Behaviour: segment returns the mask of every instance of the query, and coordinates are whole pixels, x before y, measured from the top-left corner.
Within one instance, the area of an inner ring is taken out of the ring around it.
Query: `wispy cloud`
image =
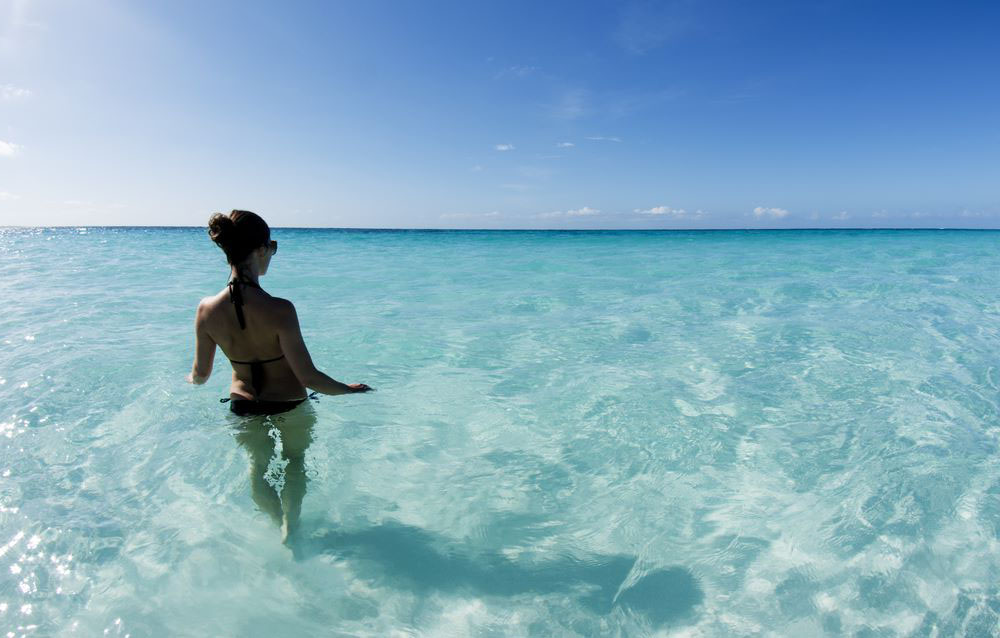
[[[495,150],[503,152],[515,150],[515,146],[512,144],[495,144]]]
[[[485,168],[481,165],[477,164],[473,166],[470,169],[471,172],[482,172]]]
[[[960,216],[964,218],[990,218],[998,216],[995,212],[993,212],[978,210],[963,209],[960,213]]]
[[[593,90],[582,88],[564,90],[548,108],[554,117],[565,120],[574,120],[598,117],[605,121],[613,121],[623,119],[644,111],[656,110],[668,103],[679,99],[687,94],[687,89],[677,86],[650,90],[635,89],[623,90]],[[596,136],[603,140],[609,141],[614,138]]]
[[[780,219],[789,215],[789,211],[785,209],[774,207],[762,207],[758,206],[753,209],[753,214],[757,219],[766,218]]]
[[[587,206],[577,209],[572,209],[565,211],[553,211],[540,214],[540,217],[545,218],[574,217],[586,217],[600,214],[601,210]]]
[[[648,91],[609,92],[605,98],[603,110],[612,118],[625,118],[637,113],[651,109],[655,109],[686,95],[686,90],[677,87]]]
[[[32,92],[27,89],[15,86],[11,84],[6,84],[4,85],[0,85],[0,100],[6,101],[10,101],[27,98],[31,96]]]
[[[576,145],[572,142],[560,142],[555,145],[559,148],[570,148],[575,146]]]
[[[634,209],[634,212],[643,215],[658,217],[666,217],[679,219],[682,218],[699,218],[703,216],[704,212],[700,209],[689,213],[686,209],[680,208],[673,208],[669,206],[662,205],[646,209]]]
[[[523,165],[517,167],[516,170],[519,175],[525,178],[534,180],[541,179],[547,179],[552,176],[553,170],[549,166],[541,165]]]
[[[564,92],[553,106],[550,107],[553,115],[560,119],[578,119],[590,114],[593,110],[591,106],[590,91],[583,89],[573,89]]]
[[[495,210],[485,213],[454,213],[442,214],[438,217],[443,220],[458,220],[481,219],[491,219],[500,217],[501,213]]]
[[[0,201],[11,201],[19,199],[19,196],[5,191],[0,191]]]
[[[694,22],[692,12],[696,4],[690,0],[667,0],[662,2],[629,2],[625,7],[613,36],[616,42],[628,52],[640,55],[659,47],[672,40],[677,38],[689,30]]]
[[[621,143],[622,139],[616,136],[587,136],[586,139],[593,141],[606,141],[610,142]]]
[[[7,15],[0,19],[0,47],[7,47],[16,46],[23,33],[30,30],[34,31],[47,30],[47,25],[37,20],[32,19],[29,15],[29,6],[37,7],[37,3],[33,3],[28,0],[11,0],[5,3],[9,8]],[[0,12],[4,11],[1,3]]]
[[[21,146],[7,141],[0,140],[0,157],[11,157],[19,153],[22,148]]]
[[[842,221],[847,220],[851,215],[846,211],[841,211],[831,216],[831,220]]]
[[[497,79],[508,77],[522,78],[533,74],[539,71],[539,67],[530,65],[515,65],[506,68],[496,73],[494,77]]]

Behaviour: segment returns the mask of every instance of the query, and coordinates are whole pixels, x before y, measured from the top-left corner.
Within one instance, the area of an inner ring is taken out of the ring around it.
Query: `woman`
[[[229,399],[232,411],[238,415],[274,415],[289,412],[307,399],[306,388],[333,395],[371,391],[366,384],[345,385],[327,376],[315,367],[304,343],[294,307],[289,301],[270,296],[259,286],[259,277],[265,274],[277,247],[264,220],[252,212],[235,210],[227,216],[216,214],[209,221],[209,235],[225,253],[231,268],[230,282],[219,294],[202,300],[196,312],[196,355],[188,381],[195,384],[203,384],[211,374],[216,347],[220,346],[234,367]],[[306,483],[304,457],[311,440],[315,416],[312,411],[298,410],[293,418],[247,420],[238,427],[235,437],[250,455],[251,492],[255,503],[281,526],[283,543],[297,527]],[[280,440],[281,459],[276,458],[275,449]]]
[[[271,259],[277,250],[277,242],[270,239],[269,227],[263,219],[252,212],[235,210],[228,215],[216,214],[209,221],[209,236],[224,251],[231,268],[231,276],[227,287],[214,296],[201,300],[196,313],[196,354],[188,382],[201,385],[210,377],[217,344],[232,363],[233,373],[230,394],[232,411],[238,415],[257,414],[279,414],[292,409],[307,399],[306,387],[330,395],[371,391],[370,387],[360,383],[348,385],[336,381],[316,368],[304,343],[294,306],[290,301],[270,296],[259,286],[259,277],[266,274]]]

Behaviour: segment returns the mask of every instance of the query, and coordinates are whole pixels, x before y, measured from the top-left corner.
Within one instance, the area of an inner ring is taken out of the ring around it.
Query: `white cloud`
[[[633,209],[634,213],[651,217],[663,219],[701,219],[704,215],[704,211],[700,209],[691,211],[681,208],[674,208],[666,205],[662,205],[646,209]]]
[[[573,209],[565,211],[554,211],[546,213],[543,213],[539,216],[545,218],[568,217],[581,217],[597,215],[602,211],[588,206],[583,207],[578,209]]]
[[[850,214],[846,211],[840,211],[839,213],[832,215],[831,219],[839,221],[843,221],[850,218]]]
[[[30,90],[15,86],[11,84],[6,84],[4,85],[0,85],[0,100],[9,101],[30,97],[32,93]]]
[[[469,171],[476,172],[480,172],[484,170],[482,165],[476,165],[472,166]]]
[[[615,136],[589,136],[585,138],[592,141],[606,141],[619,143],[622,142],[622,138]]]
[[[0,140],[0,157],[11,157],[17,154],[21,150],[21,146],[13,143]]]
[[[515,150],[515,146],[512,144],[495,144],[495,149],[502,152]]]
[[[769,218],[780,219],[789,215],[789,211],[785,209],[773,207],[762,207],[758,206],[753,209],[753,213],[756,218],[771,217]]]
[[[11,201],[19,199],[19,196],[5,191],[0,191],[0,201]]]
[[[646,209],[634,209],[634,212],[645,215],[658,216],[683,217],[687,215],[686,209],[672,208],[670,206],[662,205]],[[695,214],[700,216],[701,212],[700,210]]]
[[[575,146],[575,144],[571,142],[560,142],[555,145],[559,148],[570,148]]]

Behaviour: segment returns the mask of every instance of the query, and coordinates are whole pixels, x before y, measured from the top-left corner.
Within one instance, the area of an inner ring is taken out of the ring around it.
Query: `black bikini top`
[[[243,309],[244,302],[240,285],[241,284],[262,290],[258,283],[245,279],[237,278],[228,282],[230,301],[234,304],[237,317],[241,330],[247,329]],[[274,362],[284,358],[284,354],[277,357],[265,360],[245,361],[229,360],[234,364],[243,364],[250,365],[251,383],[256,396],[259,396],[263,374],[263,364]]]
[[[228,281],[230,302],[234,304],[237,317],[241,330],[246,330],[245,318],[243,310],[244,301],[239,283],[262,291],[260,285],[250,280],[239,278]]]

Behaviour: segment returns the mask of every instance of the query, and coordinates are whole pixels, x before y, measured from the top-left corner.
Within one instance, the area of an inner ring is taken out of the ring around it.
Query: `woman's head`
[[[257,250],[262,258],[269,258],[276,247],[276,242],[271,242],[269,226],[261,217],[252,212],[240,210],[234,210],[226,216],[218,212],[209,219],[208,231],[211,238],[225,253],[228,261],[231,265],[238,266],[245,264]],[[261,263],[261,271],[266,270],[267,263]]]

